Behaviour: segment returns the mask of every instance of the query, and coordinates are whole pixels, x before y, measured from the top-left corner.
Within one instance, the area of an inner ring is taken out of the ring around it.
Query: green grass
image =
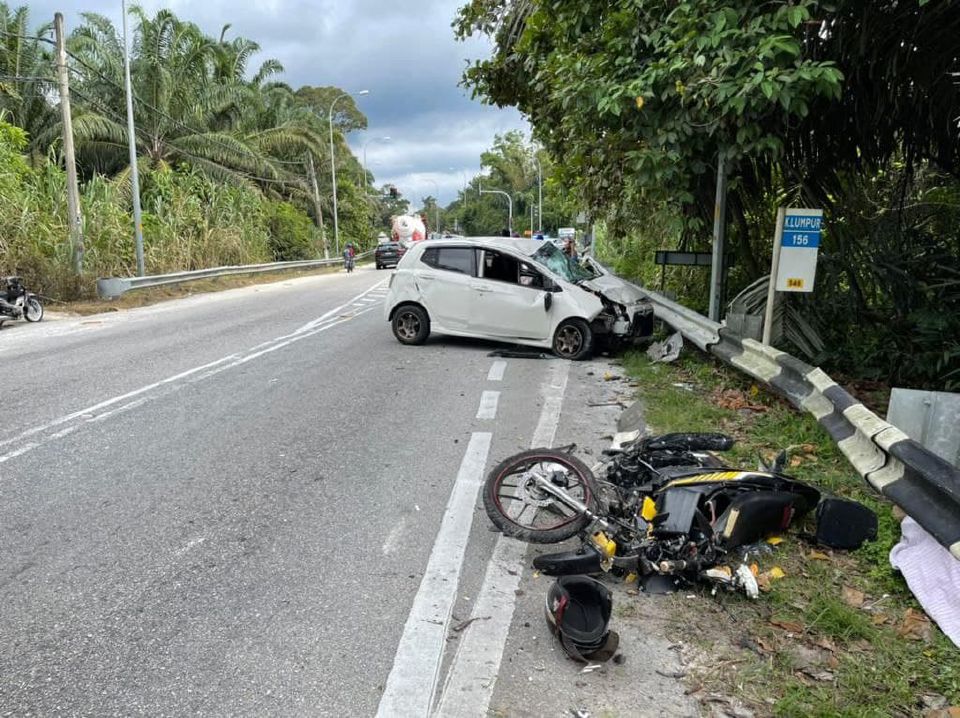
[[[849,465],[827,433],[813,419],[722,363],[688,347],[678,361],[670,365],[654,364],[642,353],[631,353],[622,360],[627,374],[636,381],[650,431],[724,431],[736,437],[739,444],[727,456],[731,464],[753,469],[761,456],[768,459],[784,447],[796,447],[791,455],[801,457],[786,472],[825,491],[857,499],[878,512],[878,539],[855,552],[833,552],[826,561],[812,559],[810,546],[791,535],[773,553],[761,560],[761,570],[777,564],[787,574],[756,602],[730,594],[712,598],[706,591],[699,600],[725,606],[718,619],[693,621],[688,639],[707,655],[720,655],[747,637],[767,648],[761,652],[737,649],[736,672],[706,671],[696,677],[708,690],[731,692],[761,713],[789,717],[922,715],[922,694],[944,695],[952,705],[960,705],[960,651],[934,626],[931,641],[903,639],[896,631],[907,608],[921,610],[903,580],[889,565],[889,550],[899,541],[900,530],[890,504],[873,492]],[[832,681],[817,681],[798,672],[795,653],[799,646],[815,647],[818,642],[833,646]],[[841,597],[844,585],[865,592],[868,606],[878,601],[875,613],[848,605]],[[763,411],[719,407],[718,399],[732,390]],[[689,620],[698,607],[688,600],[675,603],[678,618]],[[797,636],[771,624],[771,620],[800,624],[804,630]],[[876,613],[884,614],[885,623],[874,625]]]

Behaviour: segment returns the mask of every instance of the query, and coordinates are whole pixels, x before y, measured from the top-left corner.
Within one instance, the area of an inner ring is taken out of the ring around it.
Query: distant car
[[[385,242],[378,245],[375,251],[375,265],[377,270],[388,267],[396,267],[406,250],[400,242]]]
[[[442,334],[498,340],[552,350],[559,357],[574,360],[585,359],[596,349],[619,347],[650,336],[653,323],[653,307],[642,292],[610,274],[603,275],[569,258],[551,242],[502,238],[473,238],[416,243],[406,254],[391,277],[385,304],[385,319],[391,323],[395,337],[403,344],[422,344],[433,330]]]

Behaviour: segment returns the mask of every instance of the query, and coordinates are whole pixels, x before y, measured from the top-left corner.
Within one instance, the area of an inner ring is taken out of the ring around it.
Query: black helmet
[[[619,644],[619,635],[607,629],[612,610],[612,595],[608,588],[594,579],[580,575],[560,577],[549,589],[546,600],[545,615],[552,632],[558,637],[565,651],[571,658],[583,662],[609,660],[615,653]]]

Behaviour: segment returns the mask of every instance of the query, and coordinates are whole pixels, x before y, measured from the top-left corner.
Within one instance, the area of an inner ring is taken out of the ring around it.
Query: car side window
[[[475,275],[475,253],[473,249],[468,247],[432,247],[425,250],[420,260],[429,266],[442,270],[466,274],[471,276]]]
[[[483,278],[492,280],[508,282],[514,284],[519,284],[519,261],[512,257],[493,250],[484,250],[482,254],[483,256]]]
[[[520,262],[519,269],[519,279],[521,285],[540,289],[544,287],[544,279],[541,273],[530,265],[524,262]]]

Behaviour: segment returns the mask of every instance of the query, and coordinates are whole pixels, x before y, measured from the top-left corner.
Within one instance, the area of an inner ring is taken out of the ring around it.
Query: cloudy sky
[[[139,0],[149,12],[165,6],[216,37],[225,23],[232,24],[231,32],[259,42],[263,58],[278,58],[286,67],[285,80],[292,85],[336,85],[348,90],[370,90],[370,94],[356,100],[369,119],[369,131],[354,133],[348,138],[359,158],[368,139],[367,162],[378,183],[392,182],[417,206],[422,196],[439,194],[442,204],[452,201],[465,178],[479,172],[479,154],[490,145],[495,134],[528,127],[517,111],[492,108],[471,100],[458,82],[467,59],[486,56],[487,48],[483,41],[456,42],[450,26],[458,6],[467,0],[228,0]],[[59,10],[65,13],[68,30],[79,22],[79,12],[93,11],[110,17],[119,29],[121,19],[120,0],[16,0],[10,4],[28,3],[34,25],[38,25]],[[390,136],[389,143],[373,139]]]

